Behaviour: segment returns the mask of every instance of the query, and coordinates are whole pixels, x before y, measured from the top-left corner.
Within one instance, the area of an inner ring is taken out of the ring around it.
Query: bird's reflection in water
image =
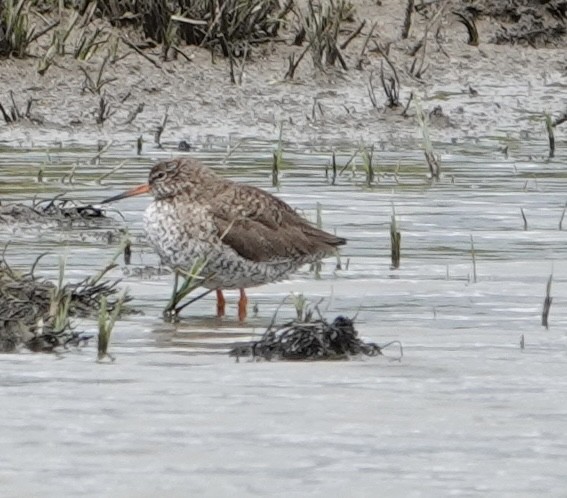
[[[226,354],[238,343],[259,338],[263,334],[270,322],[271,317],[266,317],[250,319],[245,326],[236,319],[219,318],[208,316],[183,318],[177,323],[161,322],[152,329],[152,336],[155,341],[155,345],[162,348],[181,348],[197,353],[218,353]]]

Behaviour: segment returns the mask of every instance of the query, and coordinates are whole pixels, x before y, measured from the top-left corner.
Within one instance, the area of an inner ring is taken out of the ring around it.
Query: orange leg
[[[247,308],[248,300],[244,289],[240,289],[240,297],[238,305],[238,316],[240,321],[244,321],[247,315]]]
[[[223,294],[221,289],[217,289],[216,291],[217,301],[217,317],[221,317],[225,315],[225,306],[226,302]]]

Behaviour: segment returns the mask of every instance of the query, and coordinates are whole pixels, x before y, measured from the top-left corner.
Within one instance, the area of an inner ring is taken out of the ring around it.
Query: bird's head
[[[203,166],[198,161],[188,158],[178,158],[159,162],[153,166],[149,174],[148,183],[140,185],[122,193],[104,200],[102,203],[107,203],[133,196],[139,195],[150,192],[156,200],[174,197],[183,193],[189,195],[197,189],[197,184],[206,182],[208,178],[214,176],[212,172]]]

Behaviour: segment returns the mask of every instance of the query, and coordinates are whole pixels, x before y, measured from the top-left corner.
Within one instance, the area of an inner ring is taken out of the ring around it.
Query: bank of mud
[[[567,110],[567,66],[565,62],[564,2],[461,2],[434,2],[412,13],[408,38],[402,38],[407,3],[393,0],[370,2],[354,1],[353,17],[341,25],[339,40],[343,44],[365,19],[361,32],[341,52],[347,71],[337,64],[317,70],[305,42],[300,46],[293,45],[298,18],[291,13],[275,38],[251,48],[243,68],[241,58],[236,60],[237,85],[230,82],[229,60],[204,48],[182,45],[183,56],[167,61],[160,60],[160,46],[144,44],[143,56],[121,41],[114,56],[100,70],[107,53],[104,47],[87,61],[78,61],[71,53],[56,57],[43,76],[38,73],[39,55],[49,47],[49,35],[39,39],[29,57],[0,59],[0,101],[7,111],[16,107],[20,116],[11,123],[0,123],[0,143],[10,146],[94,145],[102,141],[135,146],[141,136],[144,151],[156,147],[156,131],[166,122],[158,141],[172,149],[181,141],[196,145],[210,140],[229,141],[247,137],[277,141],[282,125],[284,141],[338,146],[342,143],[377,143],[397,147],[420,138],[414,103],[419,102],[426,113],[431,113],[431,136],[434,141],[493,139],[504,142],[545,136],[544,113],[556,116]],[[382,69],[388,87],[394,77],[393,67],[399,80],[399,106],[389,107],[380,77]],[[478,46],[470,45],[468,31],[455,11],[474,20],[478,33]],[[119,29],[96,15],[91,21],[93,28],[105,30],[112,36]],[[530,24],[544,34],[523,40],[522,25]],[[307,52],[297,67],[292,80],[288,76],[291,55],[296,60],[303,51]],[[558,147],[565,139],[565,131],[558,126],[556,133]],[[135,33],[115,35],[139,42]],[[298,12],[305,12],[306,5],[297,5]],[[504,40],[505,33],[516,38]]]

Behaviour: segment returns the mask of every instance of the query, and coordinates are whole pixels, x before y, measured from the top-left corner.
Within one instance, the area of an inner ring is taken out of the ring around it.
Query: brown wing
[[[335,247],[346,243],[346,240],[327,233],[312,226],[309,222],[298,215],[289,205],[272,195],[254,187],[236,184],[227,182],[227,188],[217,192],[211,203],[213,218],[224,243],[230,246],[243,257],[256,262],[267,262],[284,259],[302,259],[307,262],[311,255],[313,260],[333,252]]]
[[[217,183],[215,194],[211,201],[211,206],[215,213],[220,213],[224,215],[234,217],[238,216],[258,221],[267,226],[275,228],[281,226],[284,221],[284,216],[288,215],[297,216],[294,210],[288,204],[269,193],[255,187],[236,183],[229,180],[225,180]]]

